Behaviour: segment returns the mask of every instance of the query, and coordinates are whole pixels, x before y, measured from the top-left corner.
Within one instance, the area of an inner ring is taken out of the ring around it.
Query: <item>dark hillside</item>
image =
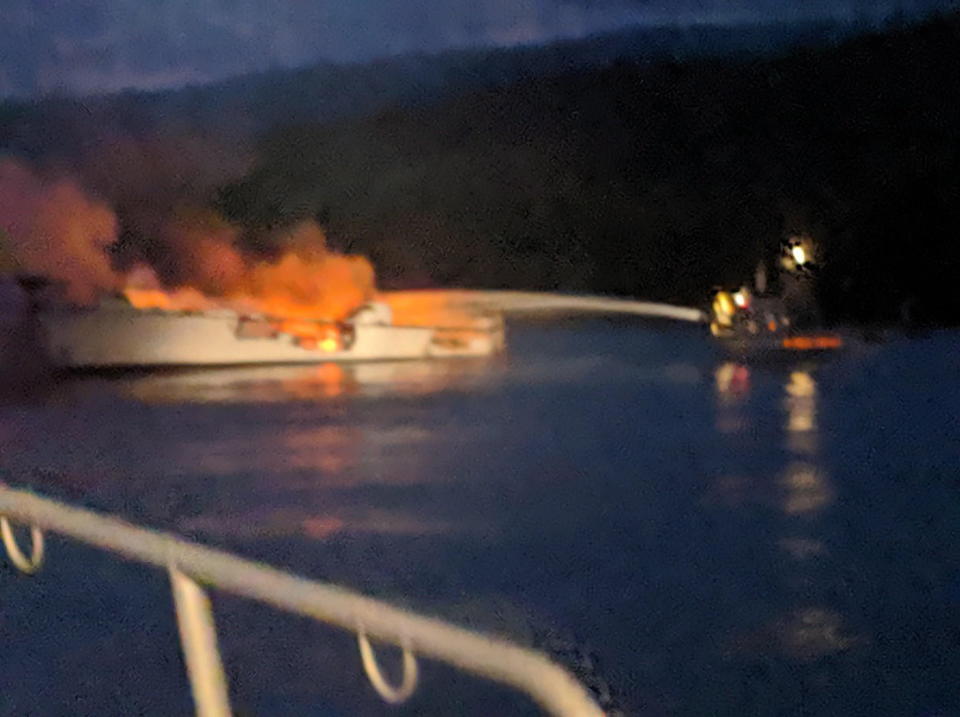
[[[906,312],[923,321],[957,321],[960,307],[949,278],[959,275],[957,230],[960,217],[960,74],[949,69],[960,66],[960,22],[953,16],[882,35],[863,37],[836,48],[801,52],[776,60],[698,60],[653,65],[621,62],[599,69],[477,92],[437,106],[387,110],[367,120],[327,125],[307,124],[278,131],[262,144],[259,165],[244,181],[223,188],[220,201],[230,216],[251,226],[282,224],[310,214],[319,217],[351,249],[371,254],[387,285],[447,284],[586,290],[698,303],[713,285],[747,278],[758,259],[774,252],[780,240],[797,231],[812,234],[824,250],[821,287],[828,314],[838,319],[891,320]]]

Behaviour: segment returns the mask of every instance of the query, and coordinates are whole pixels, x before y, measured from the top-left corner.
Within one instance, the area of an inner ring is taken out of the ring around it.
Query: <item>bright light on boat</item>
[[[320,347],[323,351],[328,352],[335,352],[338,348],[338,340],[333,336],[328,336],[320,342]]]
[[[806,256],[806,252],[803,246],[798,244],[791,247],[791,254],[794,260],[798,266],[803,266],[806,262],[807,258]]]

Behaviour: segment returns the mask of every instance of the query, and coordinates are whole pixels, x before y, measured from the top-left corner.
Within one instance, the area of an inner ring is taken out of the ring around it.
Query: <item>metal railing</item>
[[[206,717],[230,715],[227,682],[220,657],[211,607],[201,584],[270,605],[281,610],[310,617],[356,633],[363,668],[375,689],[387,702],[401,703],[413,694],[419,679],[415,654],[434,659],[524,692],[550,714],[566,717],[597,717],[603,714],[584,687],[572,675],[540,653],[399,608],[334,585],[300,577],[168,534],[141,528],[118,519],[68,505],[0,484],[0,537],[14,566],[29,575],[40,569],[44,554],[43,530],[54,532],[130,559],[169,571],[180,636],[197,714]],[[369,638],[399,646],[403,651],[403,675],[399,687],[388,683],[379,668]],[[18,547],[11,525],[11,519],[31,526],[32,551],[29,557]]]

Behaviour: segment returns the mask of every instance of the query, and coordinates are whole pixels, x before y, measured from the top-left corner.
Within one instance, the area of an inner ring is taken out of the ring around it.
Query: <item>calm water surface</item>
[[[859,346],[829,359],[762,364],[728,361],[698,329],[639,323],[580,321],[512,325],[509,356],[490,362],[274,368],[71,379],[0,407],[0,465],[11,481],[30,483],[43,492],[206,542],[552,651],[630,714],[960,715],[960,334],[948,332]],[[2,570],[0,714],[188,714],[191,708],[164,575],[51,537],[48,566],[33,580]],[[408,706],[385,708],[365,682],[351,636],[226,596],[214,595],[218,625],[237,712],[256,715],[531,714],[534,707],[511,693],[428,662],[422,685]],[[388,670],[398,661],[385,649]]]

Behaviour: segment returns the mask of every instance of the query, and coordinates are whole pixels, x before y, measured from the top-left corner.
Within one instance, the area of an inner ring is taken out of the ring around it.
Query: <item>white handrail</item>
[[[311,617],[347,630],[401,647],[412,658],[413,653],[448,663],[463,670],[514,687],[528,695],[549,713],[563,717],[599,717],[604,715],[583,686],[565,670],[540,653],[390,605],[338,586],[300,577],[222,551],[205,547],[166,533],[137,527],[124,521],[67,505],[0,484],[0,516],[52,531],[128,558],[167,570],[174,566],[179,572],[200,583],[291,612]]]

